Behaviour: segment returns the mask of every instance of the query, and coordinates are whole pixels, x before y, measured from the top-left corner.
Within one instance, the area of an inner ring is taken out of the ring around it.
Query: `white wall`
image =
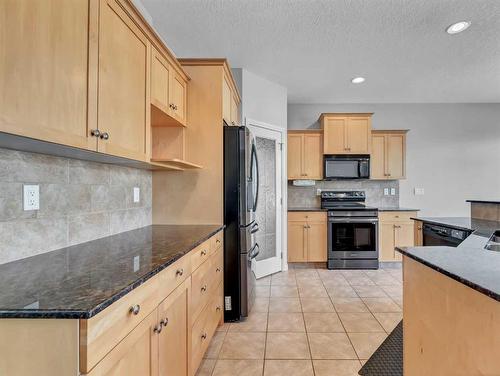
[[[247,118],[277,126],[281,128],[287,128],[287,90],[285,87],[261,77],[245,69],[238,68],[232,70],[234,78],[242,96],[241,114],[242,118],[242,123],[245,123],[245,119]]]
[[[317,119],[322,112],[374,112],[372,125],[374,129],[410,129],[407,140],[407,179],[400,182],[400,206],[421,208],[420,216],[468,216],[470,206],[464,200],[469,199],[500,199],[500,104],[316,104],[289,104],[288,109],[288,129],[301,129],[319,126]],[[425,189],[425,196],[414,196],[414,187],[421,187]]]

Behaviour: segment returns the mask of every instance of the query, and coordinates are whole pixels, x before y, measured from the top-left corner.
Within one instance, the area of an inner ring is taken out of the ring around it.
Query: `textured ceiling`
[[[290,103],[335,103],[500,102],[500,0],[141,0],[152,17],[154,26],[178,57],[227,57],[232,67],[241,67],[287,87]],[[472,26],[463,33],[451,36],[444,31],[447,26],[459,20],[472,20]],[[350,79],[356,76],[366,76],[366,83],[359,85],[350,84]]]

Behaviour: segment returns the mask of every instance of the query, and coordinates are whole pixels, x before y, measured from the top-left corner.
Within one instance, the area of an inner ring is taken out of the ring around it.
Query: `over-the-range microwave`
[[[324,155],[324,180],[347,179],[368,179],[370,176],[370,155]]]

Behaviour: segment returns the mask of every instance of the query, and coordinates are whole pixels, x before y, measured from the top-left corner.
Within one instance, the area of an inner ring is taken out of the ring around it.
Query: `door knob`
[[[138,303],[137,305],[133,305],[135,306],[130,307],[129,312],[134,315],[138,315],[140,311],[140,306]]]
[[[179,269],[177,269],[176,274],[177,275],[182,276],[184,272],[185,271],[181,268]]]
[[[92,129],[90,133],[92,135],[90,136],[96,137],[100,137],[101,134],[99,130],[97,129]]]
[[[101,134],[100,137],[102,140],[108,140],[109,138],[109,134],[106,132],[105,132]]]

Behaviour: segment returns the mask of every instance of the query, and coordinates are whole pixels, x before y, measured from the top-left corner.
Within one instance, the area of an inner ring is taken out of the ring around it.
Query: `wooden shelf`
[[[180,170],[189,169],[201,169],[202,167],[203,166],[199,165],[180,159],[176,158],[171,158],[173,159],[151,159],[151,162],[161,165],[165,164],[166,166],[170,166],[176,168]]]
[[[174,127],[185,128],[186,126],[174,118],[168,115],[167,110],[164,106],[156,102],[156,101],[151,103],[151,123],[152,127]]]
[[[151,167],[152,165],[152,170],[161,170],[180,171],[184,171],[184,169],[176,166],[170,165],[165,163],[155,162],[152,160],[149,164]]]

